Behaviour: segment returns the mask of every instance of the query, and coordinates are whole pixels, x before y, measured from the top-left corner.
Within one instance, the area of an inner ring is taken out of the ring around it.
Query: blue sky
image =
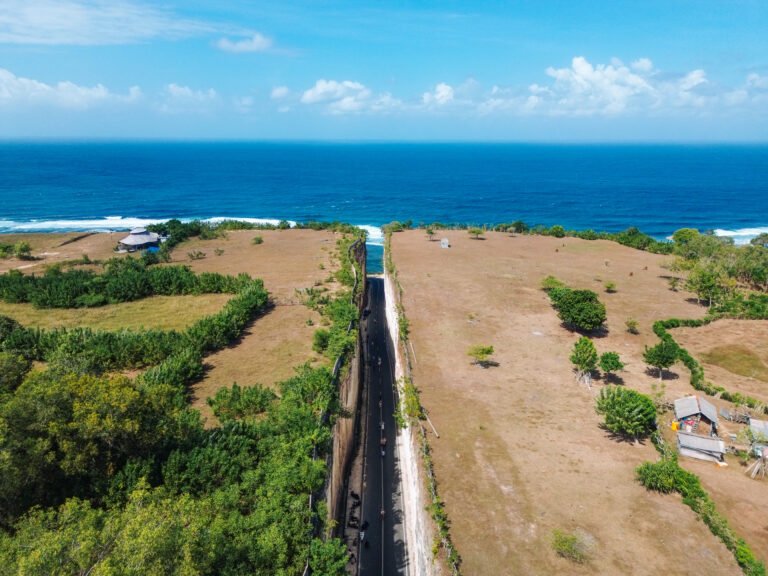
[[[210,0],[148,2],[143,0],[0,0],[0,138],[136,138],[550,141],[767,141],[768,129],[768,3],[764,0],[663,0],[597,2],[544,0],[407,2],[397,1],[218,2]]]

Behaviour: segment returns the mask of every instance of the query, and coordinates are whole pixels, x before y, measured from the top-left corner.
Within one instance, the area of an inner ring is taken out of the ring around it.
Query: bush
[[[312,349],[316,352],[320,354],[324,353],[328,347],[330,338],[330,331],[323,329],[319,329],[313,333],[313,342]]]
[[[549,291],[550,298],[562,322],[573,329],[591,332],[601,329],[607,319],[605,307],[599,300],[596,293],[590,290],[573,290],[569,288],[554,288]]]
[[[637,480],[645,487],[650,490],[665,493],[670,493],[677,490],[677,474],[680,469],[675,460],[667,459],[663,459],[655,463],[648,462],[644,463],[636,469]]]
[[[609,281],[607,281],[604,286],[607,293],[613,293],[617,292],[617,288],[615,282]]]
[[[637,320],[633,318],[628,318],[625,323],[628,332],[635,335],[639,334],[639,324]]]
[[[576,563],[581,564],[587,561],[587,550],[583,541],[575,534],[565,532],[557,529],[552,532],[552,549],[560,556]]]
[[[651,398],[634,390],[616,386],[608,386],[601,389],[596,404],[596,412],[604,416],[604,425],[607,430],[619,435],[637,439],[647,436],[655,429],[656,409]]]
[[[557,289],[562,288],[568,288],[564,283],[553,276],[550,275],[543,279],[541,285],[542,289],[546,292]]]
[[[258,245],[263,244],[264,241],[262,236],[258,235],[257,235],[251,241],[253,245]]]

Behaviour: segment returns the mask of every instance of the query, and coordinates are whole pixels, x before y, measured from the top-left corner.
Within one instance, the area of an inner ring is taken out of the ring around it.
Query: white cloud
[[[438,83],[432,92],[425,92],[422,96],[422,100],[423,104],[430,106],[434,105],[438,106],[442,106],[447,104],[454,100],[454,89],[449,85],[445,83]]]
[[[255,32],[251,37],[237,41],[232,41],[227,38],[220,39],[216,44],[218,48],[224,51],[235,53],[260,52],[268,50],[272,47],[273,43],[271,39]]]
[[[148,1],[118,0],[3,0],[0,4],[0,43],[11,44],[74,45],[112,45],[138,42],[152,38],[178,38],[214,32],[214,27],[208,24],[180,17],[168,10],[157,7]]]
[[[340,81],[320,79],[310,88],[303,92],[300,101],[307,105],[322,103],[326,104],[325,110],[330,113],[336,115],[355,113],[384,113],[402,107],[402,102],[388,93],[375,95],[372,91],[360,82],[346,80]]]
[[[653,62],[651,62],[650,58],[639,58],[632,63],[632,69],[641,72],[649,72],[653,70]]]
[[[611,64],[594,66],[583,57],[574,57],[570,68],[546,68],[546,74],[554,79],[554,85],[548,88],[552,91],[557,104],[554,111],[569,114],[588,115],[599,114],[616,114],[625,110],[633,98],[642,95],[653,95],[654,90],[645,75],[634,72],[617,60]],[[650,71],[645,63],[646,73]]]
[[[768,76],[761,76],[756,73],[752,73],[747,76],[747,80],[746,82],[748,87],[753,88],[768,90]]]
[[[276,100],[280,100],[286,98],[290,93],[289,87],[283,86],[278,86],[273,88],[270,95],[271,99]]]
[[[29,104],[42,104],[74,109],[86,109],[98,104],[106,102],[131,102],[142,98],[142,90],[136,86],[130,88],[127,94],[117,94],[112,92],[101,83],[94,86],[82,86],[69,81],[61,81],[55,84],[47,84],[37,80],[17,76],[8,70],[0,68],[0,105]]]
[[[301,98],[301,102],[305,104],[310,104],[327,101],[338,100],[349,97],[368,97],[371,93],[364,85],[358,82],[346,80],[341,82],[333,80],[319,79],[314,86],[304,92]]]
[[[696,69],[685,75],[679,82],[680,89],[684,91],[689,91],[700,85],[708,82],[705,72],[700,69]]]
[[[163,98],[157,107],[161,112],[170,114],[189,113],[201,113],[209,111],[212,104],[215,104],[219,98],[217,93],[214,89],[210,88],[206,90],[197,90],[184,85],[180,85],[172,83],[165,86],[163,93]]]

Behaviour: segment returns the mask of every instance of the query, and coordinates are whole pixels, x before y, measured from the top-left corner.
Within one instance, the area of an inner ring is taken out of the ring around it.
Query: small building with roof
[[[675,400],[674,405],[675,418],[678,423],[679,429],[685,432],[708,436],[717,436],[718,417],[716,407],[705,399],[694,395],[681,398]]]
[[[159,246],[160,241],[160,236],[156,233],[147,231],[144,227],[132,228],[129,235],[122,239],[118,243],[118,249],[131,252]]]
[[[678,450],[681,455],[707,461],[718,462],[722,462],[726,450],[724,441],[716,437],[704,436],[683,432],[678,432],[677,436]]]

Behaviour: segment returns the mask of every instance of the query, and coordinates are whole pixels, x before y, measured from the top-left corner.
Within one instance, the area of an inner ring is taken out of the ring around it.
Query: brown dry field
[[[296,366],[317,358],[311,347],[313,334],[321,320],[320,316],[300,303],[295,291],[322,283],[324,287],[332,288],[332,284],[325,282],[335,267],[331,260],[338,236],[331,232],[304,230],[282,230],[278,231],[231,231],[223,238],[205,241],[196,239],[183,243],[174,250],[173,262],[187,264],[196,272],[206,271],[233,274],[244,272],[262,279],[276,305],[263,316],[255,320],[248,328],[243,338],[235,345],[205,358],[207,368],[205,377],[192,388],[193,406],[199,409],[210,425],[215,425],[215,419],[206,401],[220,389],[235,382],[244,386],[258,384],[270,386],[293,375]],[[187,254],[198,250],[206,254],[205,259],[190,261]],[[250,242],[257,235],[263,238],[263,244],[254,245]],[[217,248],[224,251],[221,256],[214,255]],[[307,326],[307,319],[312,319],[314,326]]]
[[[438,232],[452,241],[450,250],[428,241],[422,230],[392,235],[392,254],[404,292],[403,303],[411,325],[411,340],[415,354],[414,381],[440,437],[431,440],[437,477],[465,574],[636,574],[741,573],[731,554],[675,495],[650,494],[635,481],[634,470],[641,462],[658,459],[652,444],[618,443],[601,430],[593,405],[601,383],[596,381],[591,390],[575,381],[568,356],[578,335],[563,329],[539,283],[550,273],[573,287],[595,289],[607,307],[609,334],[595,340],[599,352],[618,351],[628,367],[621,375],[627,385],[649,394],[656,378],[646,373],[642,357],[643,346],[658,341],[651,331],[653,320],[670,317],[700,317],[706,310],[687,300],[692,295],[668,290],[662,257],[606,242],[488,233],[485,240],[471,240],[465,231]],[[735,512],[741,515],[737,528],[758,553],[767,549],[764,538],[765,514],[746,505],[759,492],[768,495],[768,485],[750,484],[751,491],[736,489],[711,492],[731,521]],[[589,562],[581,567],[555,555],[549,543],[553,529],[579,530],[592,545]],[[485,369],[471,365],[465,350],[473,344],[494,344],[498,366]],[[666,382],[669,400],[691,392],[687,370],[676,366]],[[640,335],[628,335],[623,324],[631,316],[640,321]],[[618,293],[608,294],[601,290],[605,280],[617,283]]]
[[[206,376],[192,388],[193,406],[199,409],[210,426],[216,421],[205,400],[221,388],[236,382],[242,385],[264,384],[272,385],[293,375],[295,366],[318,359],[311,348],[312,336],[321,321],[321,317],[300,303],[296,290],[321,285],[333,292],[338,283],[326,281],[336,266],[332,258],[338,236],[332,232],[305,230],[281,230],[277,231],[232,231],[222,238],[205,241],[195,239],[182,243],[173,251],[173,263],[189,265],[195,272],[208,271],[234,275],[243,272],[262,279],[275,305],[248,327],[245,336],[235,345],[205,358]],[[42,259],[29,262],[14,259],[0,260],[0,273],[17,268],[25,272],[41,272],[47,264],[79,258],[86,254],[92,259],[107,259],[115,255],[113,251],[118,240],[126,235],[122,233],[88,235],[73,242],[65,243],[83,233],[49,234],[12,234],[0,236],[0,242],[11,243],[21,240],[30,242],[34,255]],[[199,306],[194,299],[202,297],[185,297],[178,325],[184,325],[211,311],[208,303]],[[205,259],[190,261],[187,253],[200,250],[206,254]],[[254,245],[250,242],[257,235],[265,239],[262,245]],[[156,299],[148,299],[139,303],[122,304],[118,306],[146,305]],[[219,306],[226,302],[227,296],[220,298]],[[216,248],[224,251],[219,257],[215,252]],[[307,326],[307,319],[313,320],[314,326]]]
[[[93,260],[105,260],[118,255],[114,251],[119,239],[125,236],[125,232],[113,233],[36,233],[14,234],[0,234],[0,243],[15,243],[19,241],[26,241],[30,243],[33,256],[40,259],[31,261],[21,261],[14,258],[0,259],[0,274],[12,269],[17,269],[26,273],[41,273],[47,265],[81,258],[86,255]]]
[[[734,373],[722,367],[706,362],[706,355],[714,349],[725,346],[742,347],[750,351],[765,364],[768,364],[768,321],[730,320],[719,320],[706,326],[695,328],[680,328],[672,331],[673,337],[702,363],[707,378],[717,384],[724,386],[727,390],[753,396],[763,402],[768,404],[768,382]]]

